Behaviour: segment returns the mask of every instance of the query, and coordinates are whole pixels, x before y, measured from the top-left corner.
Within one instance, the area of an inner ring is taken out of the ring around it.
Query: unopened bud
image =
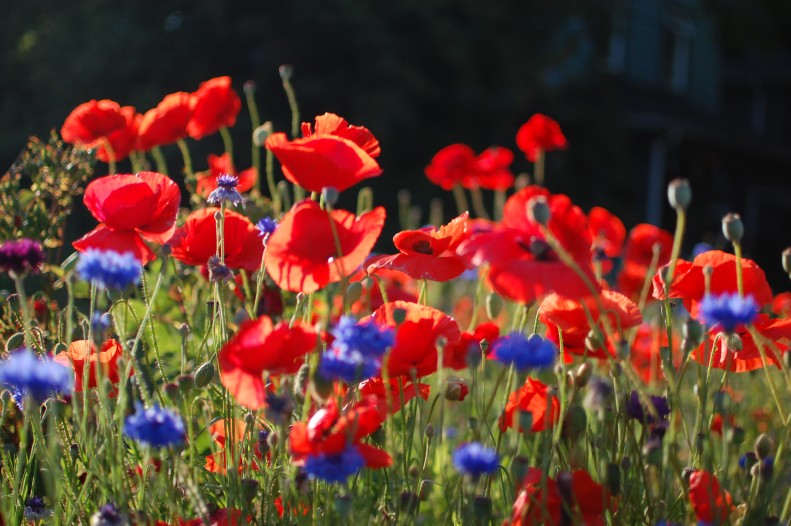
[[[741,445],[744,441],[746,433],[744,429],[740,427],[734,427],[727,430],[727,438],[729,442],[735,445]]]
[[[182,396],[186,396],[189,395],[194,387],[194,376],[190,374],[182,374],[184,375],[179,375],[176,379]]]
[[[359,300],[362,296],[363,291],[363,287],[362,282],[356,281],[351,283],[347,286],[346,293],[346,299],[349,304],[354,303]]]
[[[785,272],[791,275],[791,247],[785,249],[782,253],[782,265]]]
[[[195,376],[194,383],[195,387],[199,390],[205,387],[213,380],[215,373],[215,368],[212,362],[206,362],[198,368],[195,372]]]
[[[188,324],[186,323],[182,323],[179,327],[178,332],[179,330],[179,333],[182,338],[186,338],[190,333],[190,328]]]
[[[164,389],[166,394],[171,400],[176,401],[178,400],[180,393],[180,388],[178,382],[169,382],[165,384]]]
[[[435,434],[435,429],[433,425],[434,424],[428,423],[426,426],[424,433],[427,438],[432,438]]]
[[[744,226],[739,214],[735,213],[728,213],[722,220],[722,227],[723,233],[726,239],[734,243],[740,243],[744,233]]]
[[[594,352],[602,348],[603,344],[603,337],[600,331],[596,328],[592,328],[588,333],[585,339],[585,346],[588,351]]]
[[[244,82],[243,86],[243,90],[245,94],[252,94],[254,93],[256,89],[256,85],[255,81],[251,80],[248,80]]]
[[[762,433],[762,434],[758,436],[754,445],[754,451],[758,458],[763,460],[769,456],[773,448],[773,442],[767,435]]]
[[[69,448],[69,454],[72,460],[75,461],[79,458],[80,453],[80,449],[77,443],[72,443]]]
[[[735,333],[725,334],[724,333],[723,337],[728,350],[733,352],[737,352],[743,350],[743,343],[740,335]]]
[[[671,181],[668,187],[668,199],[671,206],[672,207],[677,210],[686,210],[691,202],[692,197],[692,193],[688,179],[678,178]]]
[[[428,500],[431,490],[431,481],[423,479],[420,484],[418,495],[419,500],[424,502]]]
[[[268,137],[272,134],[273,130],[273,126],[271,122],[266,122],[256,128],[253,132],[253,142],[256,146],[260,147],[264,146]]]
[[[268,435],[266,440],[270,450],[276,449],[279,443],[280,438],[279,434],[276,430],[272,430]]]
[[[334,207],[338,200],[340,194],[337,188],[330,186],[326,186],[322,188],[321,193],[324,203],[331,207]]]
[[[543,226],[547,226],[551,213],[547,198],[542,195],[532,197],[528,202],[527,205],[528,216],[530,220]]]
[[[487,315],[490,319],[494,320],[498,317],[502,310],[503,304],[502,298],[498,294],[494,293],[489,293],[486,298],[486,309]]]
[[[247,502],[251,502],[257,496],[259,488],[259,483],[257,480],[250,478],[243,478],[241,481],[242,493]]]
[[[312,371],[309,386],[312,397],[322,402],[328,399],[332,395],[333,389],[333,381],[328,380],[318,373],[318,368],[317,370]]]
[[[7,353],[9,353],[24,346],[24,333],[20,332],[13,334],[7,339],[5,348]]]
[[[292,77],[293,73],[293,66],[286,64],[282,64],[278,69],[280,77],[284,80],[288,80]]]
[[[590,363],[586,361],[579,365],[576,370],[574,374],[574,385],[580,389],[585,387],[592,376],[593,371],[593,367]]]

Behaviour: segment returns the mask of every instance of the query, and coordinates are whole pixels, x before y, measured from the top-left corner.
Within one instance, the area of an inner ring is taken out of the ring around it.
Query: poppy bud
[[[479,347],[480,345],[480,350],[485,354],[487,353],[489,346],[489,341],[485,338],[483,338],[480,342]]]
[[[417,478],[420,474],[420,470],[418,466],[414,464],[413,464],[409,466],[408,474],[410,478]]]
[[[177,382],[182,395],[184,396],[188,396],[194,386],[194,376],[190,374],[184,374],[180,375],[176,378],[176,382]]]
[[[603,338],[599,330],[593,327],[588,333],[585,339],[585,346],[587,350],[593,352],[598,350],[602,348],[603,344]]]
[[[756,440],[754,446],[754,451],[758,458],[762,460],[768,457],[772,451],[773,445],[772,441],[766,434],[762,433]]]
[[[621,473],[620,469],[618,465],[614,463],[608,463],[606,467],[606,474],[605,478],[607,486],[613,496],[617,496],[620,492],[621,488]]]
[[[744,441],[746,434],[743,428],[739,427],[734,427],[727,430],[727,438],[729,442],[735,445],[741,445]]]
[[[424,433],[427,438],[432,438],[435,434],[435,429],[433,425],[434,424],[428,423],[426,426]]]
[[[408,514],[412,513],[416,510],[418,503],[418,496],[411,492],[405,491],[400,494],[400,503],[399,503],[401,511]]]
[[[210,361],[200,366],[195,372],[195,376],[194,383],[195,387],[199,390],[205,387],[213,380],[215,373],[215,368],[212,362]]]
[[[546,196],[540,195],[531,198],[527,204],[527,210],[530,220],[543,226],[547,226],[548,222],[550,218],[551,212]]]
[[[730,334],[723,334],[722,336],[725,340],[726,345],[728,350],[735,352],[741,351],[743,349],[743,345],[742,340],[739,334],[734,333]]]
[[[421,481],[419,488],[418,497],[420,501],[427,501],[430,494],[431,488],[431,481],[425,479]]]
[[[791,247],[784,249],[781,258],[782,266],[786,273],[791,274]]]
[[[276,449],[279,443],[279,439],[280,439],[278,431],[271,431],[268,435],[266,440],[270,450]]]
[[[186,323],[182,323],[179,327],[178,332],[179,330],[179,333],[182,338],[186,338],[190,333],[190,328],[188,324]]]
[[[593,368],[590,362],[586,361],[579,365],[574,373],[574,385],[578,388],[584,388],[588,383],[591,377],[593,372]]]
[[[352,499],[351,495],[336,495],[333,503],[335,511],[341,516],[344,517],[348,516],[352,508]]]
[[[9,353],[24,346],[24,333],[20,332],[15,333],[8,338],[5,348],[7,353]]]
[[[723,233],[726,239],[734,243],[740,243],[744,233],[744,226],[739,214],[735,213],[727,213],[722,220],[722,227]]]
[[[450,377],[447,381],[444,392],[445,398],[450,401],[463,401],[469,392],[469,388],[464,380],[454,377]]]
[[[682,345],[685,352],[689,352],[699,346],[703,341],[705,333],[703,325],[691,318],[688,318],[682,326]]]
[[[255,416],[252,411],[248,411],[245,415],[244,417],[244,421],[247,426],[251,426],[255,424]]]
[[[252,502],[257,495],[259,488],[259,483],[257,480],[250,478],[243,478],[241,481],[242,493],[247,502]]]
[[[585,411],[580,407],[576,405],[573,405],[569,407],[563,422],[562,433],[563,437],[573,442],[577,440],[585,431],[587,426],[587,417]]]
[[[253,143],[258,147],[263,147],[265,143],[267,138],[272,134],[273,130],[273,126],[271,122],[268,121],[261,125],[257,127],[253,132]]]
[[[489,293],[486,298],[486,309],[487,315],[490,319],[494,320],[501,313],[503,305],[502,298],[498,294],[494,293]]]
[[[288,80],[292,77],[293,73],[293,66],[288,64],[282,64],[278,69],[280,77],[284,80]]]
[[[176,401],[178,400],[180,394],[180,390],[178,382],[169,382],[165,384],[164,389],[166,394],[171,400]]]
[[[671,206],[672,207],[677,210],[686,210],[691,201],[692,194],[688,179],[678,178],[671,181],[668,187],[668,199]]]
[[[405,321],[407,313],[406,309],[402,308],[395,308],[393,311],[393,319],[397,326]]]
[[[363,291],[363,287],[360,281],[350,283],[347,287],[345,296],[348,303],[354,303],[360,299]]]
[[[330,186],[326,186],[322,188],[321,195],[324,202],[330,207],[334,207],[337,202],[339,198],[339,191],[334,187]]]
[[[268,438],[270,432],[267,430],[260,430],[257,437],[257,441],[259,449],[262,455],[265,455],[269,451],[269,447]]]
[[[295,376],[292,391],[295,400],[300,406],[304,401],[304,396],[308,384],[310,368],[308,363],[304,363],[299,369]]]
[[[74,443],[72,443],[69,448],[69,454],[72,460],[75,461],[79,458],[80,452],[80,450],[78,444]]]
[[[328,399],[332,395],[333,389],[333,382],[325,378],[320,374],[317,373],[318,369],[311,372],[309,387],[312,397],[318,401],[322,402]]]
[[[516,483],[522,480],[527,475],[529,464],[529,460],[526,456],[519,455],[513,458],[511,466],[511,471],[512,479]]]

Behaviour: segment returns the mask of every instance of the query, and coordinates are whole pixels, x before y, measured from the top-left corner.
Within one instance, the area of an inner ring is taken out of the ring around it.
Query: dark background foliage
[[[676,175],[690,178],[696,196],[687,246],[703,239],[722,245],[718,219],[730,209],[744,213],[747,229],[746,249],[765,267],[777,289],[788,287],[779,264],[779,252],[791,239],[779,225],[790,221],[787,147],[791,129],[791,96],[789,68],[791,6],[782,0],[737,1],[651,0],[552,1],[534,0],[402,0],[394,1],[328,0],[259,1],[171,0],[125,2],[94,0],[72,2],[6,0],[0,42],[0,163],[9,167],[31,134],[47,136],[78,103],[107,97],[144,112],[172,91],[193,91],[203,79],[229,74],[240,94],[243,81],[254,80],[261,116],[283,131],[290,127],[290,114],[277,69],[280,64],[292,64],[303,121],[330,110],[371,129],[383,144],[380,161],[385,174],[372,183],[376,199],[395,216],[395,191],[406,186],[425,210],[429,199],[442,194],[424,178],[423,169],[437,150],[453,142],[465,142],[478,151],[495,144],[515,149],[515,130],[537,111],[559,120],[570,142],[569,150],[548,156],[548,185],[553,191],[569,193],[584,210],[597,203],[618,212],[628,227],[647,219],[672,229],[673,217],[668,205],[651,208],[650,202],[664,202],[664,185]],[[661,68],[673,67],[677,25],[693,25],[688,91],[669,90]],[[249,167],[249,120],[244,112],[234,130],[238,167]],[[223,149],[219,136],[191,144],[197,169],[205,169],[205,155]],[[614,34],[626,34],[625,65],[612,67]],[[658,139],[665,148],[660,170],[651,178],[652,147]],[[756,129],[756,98],[763,92],[764,117]],[[174,171],[180,160],[175,146],[165,150]],[[532,169],[522,155],[517,153],[514,172]],[[659,65],[655,77],[640,74],[653,59]],[[453,204],[444,196],[448,218]],[[391,219],[390,234],[398,227]]]

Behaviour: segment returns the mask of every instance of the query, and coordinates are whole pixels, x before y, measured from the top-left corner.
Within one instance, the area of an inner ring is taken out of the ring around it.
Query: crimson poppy
[[[556,396],[550,394],[549,386],[538,380],[528,377],[522,386],[510,394],[504,411],[499,420],[499,425],[502,432],[511,427],[518,427],[520,432],[524,432],[519,422],[514,420],[515,412],[529,413],[532,415],[532,421],[531,432],[538,432],[553,428],[559,418],[560,412],[560,405]]]
[[[381,152],[379,142],[371,132],[366,127],[352,125],[345,119],[333,113],[326,113],[315,118],[315,127],[304,121],[301,126],[303,138],[330,135],[346,139],[354,143],[367,153],[370,157],[375,158],[379,156]]]
[[[664,377],[662,366],[661,348],[668,347],[667,331],[661,326],[644,323],[637,328],[630,352],[630,360],[638,376],[648,385]],[[672,350],[678,350],[679,348],[677,336],[674,332]],[[673,362],[676,366],[680,360],[679,356],[673,356]]]
[[[543,114],[534,114],[526,123],[521,126],[516,135],[516,143],[520,150],[524,152],[528,160],[532,162],[536,161],[540,153],[560,149],[565,149],[567,146],[567,140],[561,130],[559,123],[553,119]]]
[[[743,326],[737,328],[734,336],[725,335],[715,328],[709,331],[708,336],[698,348],[693,351],[692,358],[705,366],[711,363],[711,367],[719,369],[727,369],[733,372],[745,372],[765,367],[758,344],[762,346],[766,359],[766,364],[780,367],[780,355],[791,348],[791,319],[774,319],[764,314],[758,314],[752,324],[752,328],[773,346],[768,345],[764,342],[756,342],[752,333]]]
[[[198,90],[191,94],[190,108],[192,113],[187,124],[187,131],[190,137],[197,140],[214,133],[224,127],[231,127],[235,124],[237,116],[241,108],[241,100],[231,86],[231,78],[223,75],[201,83]]]
[[[191,116],[191,95],[186,92],[177,92],[168,95],[154,108],[147,111],[142,117],[138,130],[138,138],[137,149],[147,151],[154,147],[174,143],[180,139],[187,137],[187,125]]]
[[[255,184],[257,177],[255,168],[252,167],[237,173],[235,167],[233,166],[231,157],[227,152],[219,156],[212,154],[208,155],[208,160],[209,170],[196,173],[197,181],[197,194],[205,198],[218,188],[217,178],[221,175],[228,174],[237,176],[238,182],[236,189],[238,192],[243,193],[251,190]]]
[[[778,293],[774,298],[772,302],[772,312],[780,318],[787,318],[791,317],[791,292],[784,292],[782,293]]]
[[[221,451],[207,455],[205,463],[205,468],[208,472],[223,474],[227,473],[228,457],[227,459],[229,449],[233,456],[238,445],[242,443],[245,437],[247,424],[241,419],[234,419],[233,426],[234,436],[229,445],[228,442],[226,420],[221,419],[214,422],[210,425],[208,430],[214,442],[220,446]],[[252,469],[257,471],[260,468],[258,462],[263,458],[257,441],[253,442],[253,460]],[[246,466],[242,461],[237,468],[240,474]],[[257,425],[256,432],[264,428],[260,425]]]
[[[692,262],[681,260],[677,262],[675,275],[669,293],[669,298],[680,298],[693,318],[698,318],[701,302],[706,294],[704,268],[708,266],[712,268],[709,293],[714,296],[737,292],[736,259],[734,255],[718,250],[712,250],[703,253],[694,258]],[[763,270],[753,260],[742,258],[743,291],[745,296],[752,296],[759,306],[771,304],[773,300],[772,292]],[[665,299],[665,283],[662,277],[663,271],[661,270],[653,276],[653,296],[658,299]]]
[[[698,520],[711,524],[725,524],[733,508],[731,495],[721,488],[717,477],[704,470],[695,470],[691,475],[689,481],[689,499]]]
[[[267,242],[266,270],[277,285],[282,289],[294,292],[310,293],[353,273],[368,255],[382,230],[385,218],[385,208],[378,207],[358,217],[353,213],[343,210],[324,211],[315,201],[305,200],[293,206],[283,218],[278,227]],[[342,254],[339,258],[335,240],[336,233]]]
[[[92,100],[76,107],[66,119],[61,129],[61,135],[65,142],[92,149],[97,148],[97,157],[104,162],[109,162],[111,157],[106,148],[108,142],[112,149],[112,159],[116,161],[123,160],[135,147],[139,117],[134,108],[130,106],[121,107],[117,102],[106,100]]]
[[[334,135],[312,135],[308,137],[289,141],[284,133],[274,133],[267,138],[265,145],[280,162],[285,178],[311,192],[319,192],[325,187],[332,187],[341,192],[363,180],[380,175],[382,171],[377,162],[360,146],[351,140]]]
[[[219,212],[219,208],[204,208],[192,212],[185,221],[184,225],[176,230],[169,242],[174,258],[188,265],[206,265],[208,259],[216,254],[217,246],[215,213]],[[257,229],[247,217],[230,210],[224,210],[224,238],[225,266],[234,269],[243,269],[252,272],[260,267],[264,248]]]
[[[471,234],[469,238],[459,246],[457,252],[474,265],[489,263],[487,281],[498,294],[512,300],[526,304],[553,292],[564,296],[577,298],[590,296],[591,292],[583,279],[571,268],[561,261],[554,249],[547,242],[542,228],[528,217],[528,204],[534,197],[547,197],[551,213],[547,229],[575,261],[590,282],[595,287],[595,279],[590,261],[591,239],[585,214],[564,195],[550,195],[546,189],[536,186],[528,186],[510,197],[505,204],[503,222],[494,229]]]
[[[506,190],[513,185],[514,177],[509,168],[513,160],[513,153],[505,147],[491,147],[477,156],[470,146],[458,143],[447,146],[435,154],[430,165],[425,168],[425,174],[430,181],[446,190],[450,190],[458,184],[466,188],[482,188],[494,190]]]
[[[437,341],[441,336],[449,343],[455,343],[460,337],[459,327],[453,318],[432,307],[401,301],[385,303],[371,315],[372,319],[380,324],[396,328],[395,342],[388,356],[387,371],[390,377],[404,376],[411,377],[413,369],[417,377],[426,376],[436,371],[438,358],[436,346]],[[395,321],[396,308],[404,311],[404,319],[400,324]]]
[[[158,243],[165,243],[173,234],[181,196],[178,186],[166,176],[153,172],[141,172],[135,175],[127,174],[111,175],[96,179],[87,186],[84,197],[84,203],[91,213],[101,223],[93,230],[72,244],[80,253],[90,248],[123,252],[131,251],[144,264],[154,260],[156,256],[143,240]]]
[[[614,356],[614,342],[607,341],[606,334],[596,301],[587,300],[584,305],[580,301],[553,294],[546,297],[542,302],[539,309],[539,318],[547,327],[546,335],[549,340],[560,346],[559,328],[562,332],[562,338],[566,363],[573,361],[571,355],[589,356],[599,358],[607,358],[607,352]],[[604,290],[601,294],[600,300],[608,319],[609,329],[623,335],[625,330],[638,325],[642,322],[642,314],[637,305],[624,295],[614,291]],[[595,349],[586,348],[586,338],[591,329],[586,313],[586,309],[597,323],[596,331],[601,335],[601,345],[606,345],[607,351],[600,346]]]
[[[393,241],[400,254],[380,256],[367,261],[367,273],[374,274],[381,268],[401,271],[415,279],[428,279],[436,281],[447,281],[458,276],[467,269],[464,259],[456,255],[456,249],[466,236],[466,223],[469,214],[466,212],[437,229],[430,227],[418,230],[409,230],[400,232],[394,236]]]
[[[418,383],[417,386],[410,380],[404,381],[397,378],[392,378],[388,380],[389,388],[385,385],[383,378],[373,378],[361,382],[358,386],[359,393],[364,397],[375,396],[382,402],[387,400],[389,391],[390,404],[388,407],[389,414],[396,414],[402,407],[402,401],[404,405],[416,396],[420,396],[423,400],[427,400],[430,393],[430,384]]]
[[[593,255],[594,259],[600,261],[602,265],[602,273],[607,274],[612,268],[612,258],[620,257],[626,236],[626,230],[623,224],[619,218],[602,207],[593,207],[588,214],[588,220],[589,230],[593,239]]]
[[[97,352],[95,345],[91,344],[86,340],[76,340],[71,343],[66,351],[59,353],[54,357],[55,361],[74,370],[75,376],[74,392],[81,392],[86,388],[94,388],[98,387],[97,364],[102,368],[102,376],[110,381],[113,386],[120,382],[120,374],[118,368],[118,359],[124,354],[120,343],[114,339],[109,339],[103,343],[101,350]],[[84,375],[86,360],[89,364],[87,383]]]
[[[481,342],[485,339],[488,343],[490,348],[499,336],[499,329],[497,325],[493,323],[482,323],[477,326],[473,332],[466,332],[462,333],[458,341],[447,344],[443,350],[443,367],[459,370],[464,369],[468,367],[468,358],[471,352],[480,355],[481,351]]]
[[[673,240],[672,234],[653,225],[647,224],[639,224],[630,230],[626,245],[622,270],[618,278],[618,282],[621,292],[632,298],[638,298],[644,286],[648,270],[654,258],[654,246],[658,247],[657,269],[668,262],[671,255]]]
[[[330,399],[328,405],[314,413],[307,423],[299,422],[292,426],[289,433],[289,449],[295,463],[302,464],[308,457],[322,454],[329,455],[337,455],[344,451],[348,444],[356,448],[369,468],[382,468],[392,465],[392,459],[388,453],[373,446],[359,442],[365,437],[371,434],[385,421],[387,414],[384,403],[376,397],[368,397],[340,411],[334,399]]]
[[[275,325],[267,315],[254,320],[249,320],[241,325],[238,332],[223,346],[218,356],[222,383],[240,404],[252,409],[258,409],[265,406],[266,390],[262,375],[266,370],[270,375],[291,374],[297,372],[304,360],[303,356],[316,348],[317,336],[315,332],[299,325],[290,326],[283,321]]]
[[[464,144],[452,144],[442,149],[434,155],[430,165],[425,168],[425,174],[430,181],[439,186],[445,190],[451,190],[456,184],[461,184],[467,175],[469,168],[475,157],[475,153],[473,149]]]
[[[208,515],[208,523],[204,521],[201,517],[189,520],[185,520],[180,518],[178,520],[177,526],[239,526],[243,524],[252,524],[252,517],[248,515],[245,519],[242,519],[242,511],[234,508],[222,508]]]

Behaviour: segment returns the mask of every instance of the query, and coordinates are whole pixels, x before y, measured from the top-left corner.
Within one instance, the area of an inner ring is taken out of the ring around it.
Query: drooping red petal
[[[145,265],[156,259],[156,255],[148,246],[137,232],[133,230],[114,230],[109,228],[102,223],[92,231],[73,243],[74,248],[80,252],[84,252],[89,249],[112,250],[121,253],[130,252]]]

